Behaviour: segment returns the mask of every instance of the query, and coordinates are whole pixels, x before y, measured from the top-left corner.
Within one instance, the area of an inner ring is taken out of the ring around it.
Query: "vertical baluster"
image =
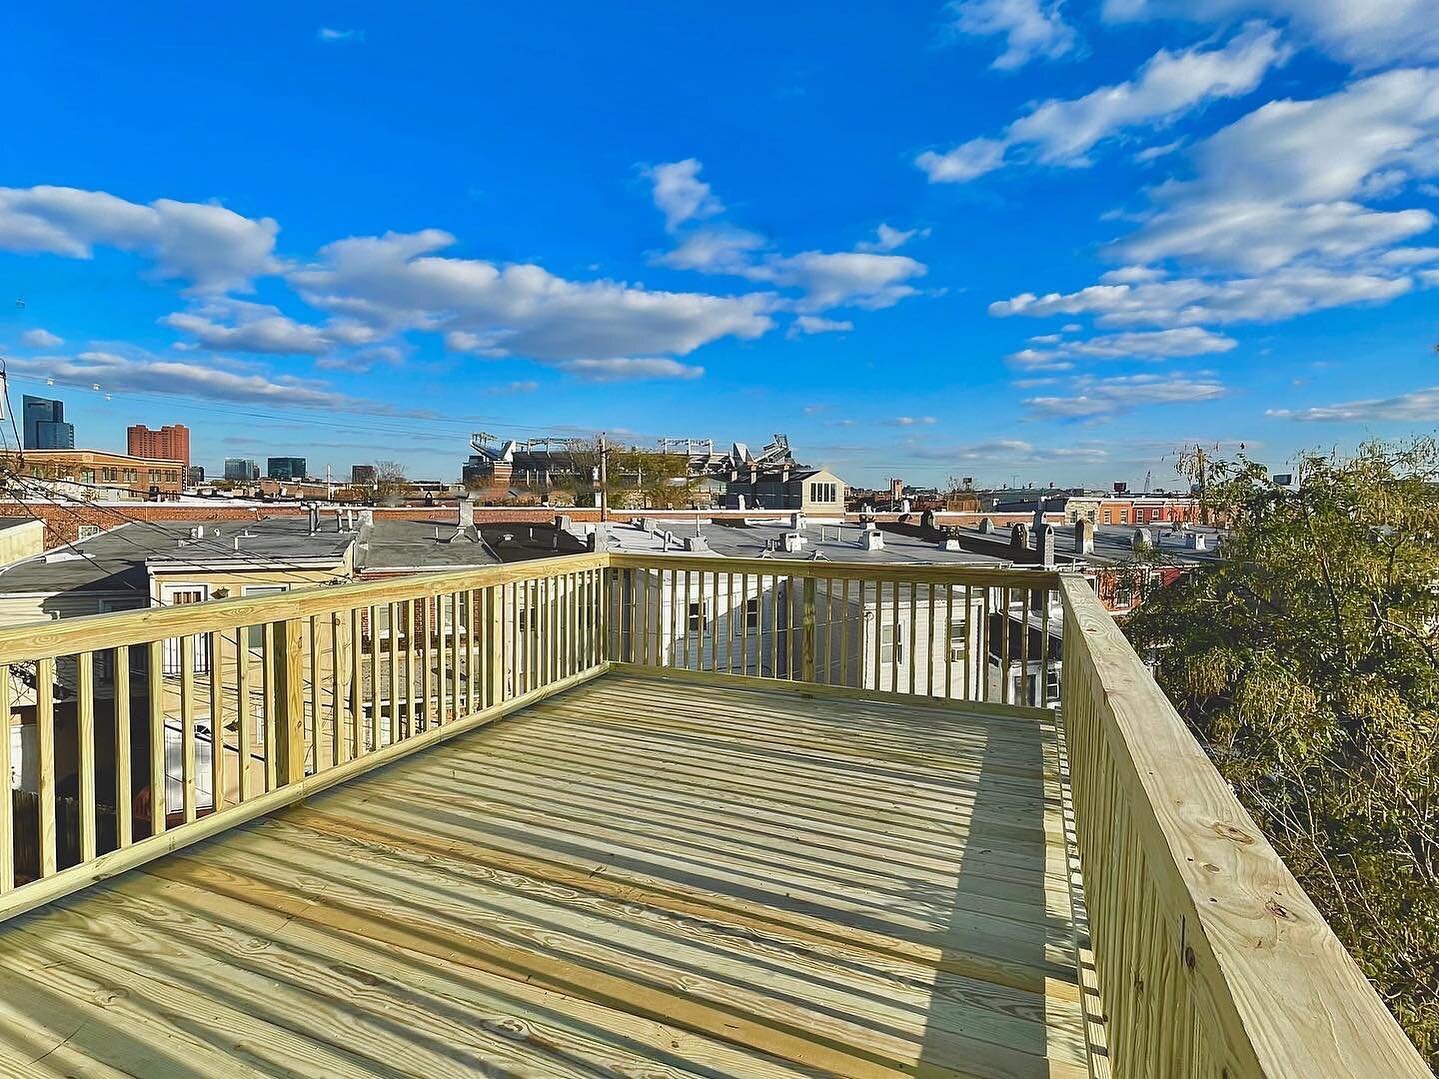
[[[388,722],[387,727],[391,745],[400,740],[400,708],[399,646],[401,633],[400,608],[397,602],[391,601],[387,606],[387,616],[388,620],[387,663],[389,685],[388,704]],[[415,724],[410,723],[412,732]]]
[[[983,624],[975,626],[972,586],[966,583],[964,591],[964,609],[963,616],[965,620],[963,670],[963,696],[966,700],[971,699],[971,672],[977,661],[981,672],[986,671],[987,657],[975,647],[974,637],[983,633]],[[975,655],[975,651],[979,651],[978,660]]]
[[[217,629],[208,634],[208,662],[211,757],[210,777],[212,793],[211,804],[212,812],[218,812],[223,808],[225,788],[224,736],[222,661],[223,634]]]
[[[908,692],[912,697],[917,691],[918,646],[917,605],[918,585],[911,581],[908,585],[909,599],[909,616],[906,634],[908,647],[906,658],[908,662]]]
[[[663,577],[660,571],[654,573],[655,586],[653,598],[654,608],[653,628],[654,634],[653,663],[662,668],[665,664],[665,654],[662,646],[664,627],[664,615],[665,593]]]
[[[778,679],[780,675],[779,660],[779,642],[781,631],[779,619],[780,605],[780,577],[776,574],[768,577],[770,584],[766,606],[769,614],[770,635],[770,677]]]
[[[987,702],[990,698],[989,671],[991,661],[990,656],[993,645],[991,637],[992,628],[990,614],[991,598],[995,590],[989,586],[983,586],[981,590],[980,602],[981,614],[981,662],[977,672],[980,685],[980,699]]]
[[[412,598],[404,601],[402,607],[404,611],[402,677],[404,685],[406,721],[413,732],[420,729],[418,677],[416,640],[417,628],[416,599]]]
[[[883,596],[883,581],[875,580],[873,588],[874,617],[872,621],[873,631],[871,635],[873,639],[873,688],[876,692],[882,689],[882,650]],[[861,585],[861,599],[863,600],[863,585]]]
[[[734,599],[734,576],[733,572],[727,572],[725,579],[724,601],[725,623],[725,649],[724,670],[728,673],[734,673],[735,612]],[[718,611],[715,618],[719,617]]]
[[[709,671],[714,672],[719,670],[719,630],[720,624],[719,611],[719,572],[715,571],[709,575],[710,583],[710,595],[708,608],[701,599],[701,634],[708,633],[709,639]]]
[[[509,631],[508,600],[509,586],[503,584],[489,589],[489,627],[490,637],[489,648],[490,656],[489,679],[492,705],[498,705],[506,699],[509,683],[505,649],[510,636]]]
[[[479,703],[480,681],[480,673],[477,661],[478,617],[480,612],[476,589],[467,589],[465,595],[467,624],[466,629],[466,713],[472,715],[482,710],[483,705]]]
[[[1003,612],[999,627],[1001,635],[1000,645],[1001,653],[1001,668],[1000,703],[1005,704],[1011,703],[1011,681],[1010,672],[1012,604],[1011,588],[1007,585],[1002,590],[1002,606]]]
[[[346,710],[345,701],[344,673],[346,669],[344,662],[342,614],[338,610],[330,612],[329,621],[331,705],[330,714],[331,723],[329,744],[331,768],[341,763],[342,755],[344,714]]]
[[[131,727],[130,657],[128,644],[115,647],[113,659],[115,675],[115,765],[116,783],[115,792],[117,827],[117,848],[124,849],[133,842],[131,764],[132,760]],[[9,682],[7,677],[3,688],[8,692]],[[0,829],[0,841],[4,841],[3,829]],[[3,874],[0,874],[0,887],[3,887]],[[6,769],[3,773],[7,778],[10,773]],[[0,860],[5,855],[0,851]]]
[[[928,620],[928,648],[929,656],[927,664],[927,695],[933,697],[935,689],[934,669],[937,645],[936,592],[936,586],[931,582],[928,586],[927,600]]]
[[[462,689],[461,644],[464,619],[462,607],[462,593],[455,592],[450,594],[451,623],[450,640],[450,666],[451,676],[450,709],[449,717],[454,721],[462,716]]]
[[[1040,592],[1042,606],[1041,627],[1041,658],[1039,678],[1040,682],[1039,702],[1041,707],[1048,707],[1048,672],[1050,668],[1050,594],[1047,588]]]
[[[816,679],[816,639],[817,633],[815,608],[816,602],[816,579],[810,576],[805,576],[802,585],[801,637],[800,646],[801,651],[800,678],[804,681],[813,683]]]
[[[280,784],[279,780],[277,747],[280,719],[276,709],[275,623],[266,623],[262,630],[262,690],[261,699],[264,746],[265,778],[265,791],[276,790]]]
[[[0,793],[0,896],[14,889],[14,806],[11,785],[12,766],[11,757],[12,697],[11,688],[11,668],[9,664],[0,664],[0,715],[4,722],[3,735],[0,739],[0,776],[3,780],[3,789]]]
[[[905,644],[910,643],[902,640],[900,613],[900,582],[896,579],[892,584],[892,596],[891,619],[893,649],[891,655],[891,668],[890,691],[896,694],[899,690],[899,667]]]
[[[433,713],[430,702],[433,687],[432,670],[430,616],[430,602],[428,597],[419,597],[419,611],[416,631],[420,636],[420,685],[419,704],[415,721],[416,725],[423,721],[427,726],[431,721]]]
[[[748,573],[742,573],[740,585],[741,596],[739,605],[741,666],[739,673],[746,676],[750,673],[749,660],[749,623],[748,616],[750,593]],[[756,675],[758,670],[756,665]]]
[[[945,583],[945,611],[946,625],[944,647],[945,678],[944,683],[944,696],[948,699],[953,699],[953,689],[954,617],[953,613],[955,584],[950,581]]]
[[[306,732],[307,757],[313,760],[313,771],[318,773],[320,769],[320,746],[322,739],[321,705],[322,701],[320,656],[321,646],[318,615],[308,616],[309,667],[309,690],[307,695],[309,704]]]
[[[97,854],[96,823],[94,692],[93,652],[85,651],[77,654],[77,712],[78,776],[80,807],[80,859],[82,863],[92,861]],[[0,794],[9,798],[9,771],[4,773],[5,789]],[[8,739],[8,728],[3,735]]]
[[[38,762],[39,820],[38,830],[40,874],[44,878],[56,872],[55,746],[54,717],[54,659],[46,658],[36,661],[36,725]]]
[[[148,720],[150,759],[150,790],[151,836],[159,835],[166,829],[165,741],[165,725],[163,662],[163,642],[153,641],[148,644]]]
[[[241,626],[236,630],[237,646],[236,662],[237,666],[237,785],[239,801],[243,803],[249,799],[252,791],[251,768],[254,738],[253,715],[249,670],[250,649],[249,644],[249,627]]]
[[[186,824],[197,819],[197,762],[195,729],[194,636],[188,634],[179,638],[180,684],[180,722],[182,810]]]
[[[363,754],[363,661],[362,608],[356,607],[350,611],[350,641],[349,652],[351,664],[350,692],[348,702],[350,742],[350,759],[357,759]]]
[[[380,631],[379,620],[380,604],[371,604],[368,608],[370,668],[369,685],[369,697],[370,707],[368,741],[368,751],[378,750],[381,744],[381,704],[382,696],[380,690]]]
[[[1019,641],[1020,647],[1019,663],[1021,672],[1020,679],[1021,690],[1019,703],[1027,706],[1033,703],[1029,690],[1029,655],[1030,615],[1032,591],[1027,588],[1020,590],[1020,600],[1022,604]]]
[[[843,581],[840,616],[840,647],[838,673],[840,686],[849,686],[849,656],[851,640],[851,624],[853,620],[851,601],[851,580],[846,576]],[[858,680],[862,682],[862,677]]]
[[[273,762],[275,788],[288,786],[301,782],[306,774],[305,740],[305,680],[303,627],[299,618],[292,618],[271,623],[267,637],[267,651],[270,672],[268,712],[274,737],[266,756]]]

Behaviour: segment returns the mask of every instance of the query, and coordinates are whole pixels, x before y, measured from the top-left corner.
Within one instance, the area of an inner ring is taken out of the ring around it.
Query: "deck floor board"
[[[0,1006],[0,1073],[22,1075],[825,1075],[1088,1076],[1058,736],[1051,721],[970,713],[909,700],[872,702],[611,675],[0,926],[0,973],[8,987]]]

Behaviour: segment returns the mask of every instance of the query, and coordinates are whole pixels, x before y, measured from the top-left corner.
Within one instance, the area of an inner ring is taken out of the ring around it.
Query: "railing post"
[[[816,679],[815,663],[816,655],[816,617],[815,613],[816,583],[814,577],[805,577],[803,585],[801,676],[804,681],[813,683]]]
[[[268,749],[275,754],[277,785],[282,787],[303,779],[305,775],[303,637],[299,618],[270,623],[273,665],[271,714],[274,718],[275,745]]]

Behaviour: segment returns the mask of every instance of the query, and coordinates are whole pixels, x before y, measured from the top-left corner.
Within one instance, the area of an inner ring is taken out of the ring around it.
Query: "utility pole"
[[[602,523],[608,521],[607,510],[607,455],[608,451],[605,433],[601,432],[598,437],[599,463],[599,497],[600,519]]]

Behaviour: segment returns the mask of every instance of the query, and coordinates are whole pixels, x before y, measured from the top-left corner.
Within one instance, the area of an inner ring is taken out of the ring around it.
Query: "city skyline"
[[[1172,455],[1187,441],[1248,450],[1280,472],[1296,451],[1429,431],[1438,423],[1435,212],[1439,205],[1439,33],[1419,5],[1393,5],[1356,29],[1327,6],[1295,0],[1192,5],[1185,20],[1161,2],[1111,0],[1101,8],[1020,0],[695,12],[446,14],[371,6],[254,13],[242,28],[203,13],[170,22],[134,11],[95,29],[33,9],[12,19],[10,154],[0,180],[0,267],[10,288],[0,325],[14,409],[23,393],[63,399],[79,445],[121,449],[129,424],[190,426],[193,459],[214,473],[224,457],[305,456],[314,470],[398,457],[417,475],[457,474],[471,429],[513,437],[603,430],[639,442],[686,436],[757,442],[784,430],[802,457],[862,485],[974,475],[982,482],[1176,485]],[[47,65],[63,34],[69,66]]]

